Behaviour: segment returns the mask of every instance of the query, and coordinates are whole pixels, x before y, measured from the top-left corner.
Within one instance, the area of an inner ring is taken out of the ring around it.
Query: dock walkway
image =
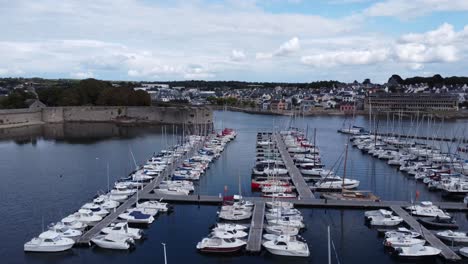
[[[252,219],[247,243],[246,250],[250,252],[261,252],[261,247],[263,230],[265,210],[265,202],[261,201],[256,201],[255,203],[254,210],[252,215]]]
[[[151,193],[160,183],[163,179],[172,174],[174,170],[178,167],[183,160],[190,156],[200,148],[204,144],[202,143],[196,146],[185,155],[176,160],[171,166],[166,167],[162,174],[156,177],[133,195],[108,215],[86,232],[77,240],[77,244],[85,245],[89,245],[92,238],[101,232],[102,229],[106,227],[113,222],[117,220],[118,216],[123,213],[130,208],[134,206],[137,202],[139,200]]]
[[[305,181],[302,175],[299,170],[295,165],[290,155],[287,150],[286,146],[280,134],[274,133],[274,138],[277,144],[277,147],[281,155],[287,169],[300,198],[303,199],[314,199],[315,197],[310,188]]]
[[[446,260],[457,261],[461,260],[460,256],[459,256],[449,247],[440,240],[430,231],[421,225],[418,221],[399,206],[391,206],[390,208],[398,215],[403,218],[406,223],[414,230],[422,235],[430,245],[441,250],[441,254]]]

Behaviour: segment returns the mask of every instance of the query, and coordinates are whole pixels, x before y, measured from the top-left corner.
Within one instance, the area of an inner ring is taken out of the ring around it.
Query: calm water
[[[173,214],[160,216],[146,231],[148,239],[137,245],[136,250],[128,253],[85,248],[75,248],[69,252],[61,254],[24,254],[23,243],[39,233],[44,225],[62,218],[77,209],[95,195],[97,191],[107,189],[106,167],[109,163],[111,182],[129,173],[134,167],[130,152],[132,150],[138,163],[142,162],[152,154],[176,142],[180,137],[172,127],[166,127],[167,133],[163,134],[164,127],[142,127],[121,128],[108,124],[68,124],[26,128],[5,131],[0,130],[0,167],[2,184],[0,186],[1,212],[0,224],[3,228],[0,238],[0,263],[116,263],[163,263],[161,241],[167,244],[169,263],[193,262],[202,263],[325,263],[326,259],[326,225],[332,226],[332,236],[340,263],[361,263],[369,259],[381,263],[396,263],[395,259],[386,254],[375,231],[365,227],[362,211],[351,211],[307,209],[303,210],[308,228],[303,235],[308,241],[311,249],[311,257],[307,259],[286,259],[263,253],[259,256],[214,257],[197,254],[195,244],[208,233],[208,227],[215,223],[217,208],[212,206],[177,205]],[[304,128],[308,127],[311,139],[313,128],[317,128],[317,143],[321,149],[323,162],[331,167],[343,152],[347,138],[335,131],[348,121],[342,117],[321,117],[299,118],[293,121],[289,118],[280,116],[268,116],[229,112],[216,112],[216,128],[231,127],[238,131],[238,138],[232,142],[199,182],[197,190],[200,194],[218,195],[227,186],[230,193],[238,193],[240,177],[240,187],[243,195],[250,195],[250,172],[254,163],[256,132],[292,125]],[[421,199],[440,200],[440,194],[427,192],[425,186],[406,177],[383,162],[362,154],[359,150],[350,148],[347,175],[361,181],[360,189],[370,190],[386,200],[410,200],[419,189]],[[425,125],[425,131],[437,131],[437,135],[466,136],[468,121],[464,120]],[[411,121],[407,120],[398,125],[399,132],[410,133]],[[396,130],[397,125],[391,125],[390,119],[382,119],[379,125],[379,131],[388,123],[388,130]],[[457,214],[455,218],[468,230],[465,214]],[[367,126],[367,118],[357,117],[355,125]],[[439,147],[454,148],[456,143],[442,143]]]

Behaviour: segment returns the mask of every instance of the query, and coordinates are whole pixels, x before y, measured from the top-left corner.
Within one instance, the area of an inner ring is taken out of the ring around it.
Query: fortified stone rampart
[[[202,107],[152,107],[100,106],[82,106],[78,107],[50,107],[38,109],[22,109],[0,110],[0,127],[6,127],[28,125],[44,123],[81,122],[98,122],[139,123],[190,125],[211,125],[213,122],[213,115],[210,109]]]

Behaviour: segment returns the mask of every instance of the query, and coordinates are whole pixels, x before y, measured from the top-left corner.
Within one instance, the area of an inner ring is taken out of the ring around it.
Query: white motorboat
[[[225,223],[218,223],[213,227],[216,228],[227,230],[239,230],[239,231],[243,230],[247,230],[249,228],[246,226],[237,224]]]
[[[284,209],[293,208],[294,206],[294,204],[290,202],[280,201],[273,201],[271,202],[266,202],[266,206],[269,208],[286,208]]]
[[[394,226],[399,224],[404,221],[401,217],[392,215],[392,212],[385,210],[381,209],[380,211],[379,209],[380,215],[373,215],[366,217],[366,220],[370,221],[370,224],[374,226]]]
[[[224,235],[222,236],[230,235],[234,238],[244,238],[248,236],[249,235],[245,232],[240,230],[232,229],[227,229],[229,230],[223,229],[215,228],[211,231],[213,232],[215,236],[219,236]],[[223,234],[220,234],[221,233]]]
[[[140,229],[128,227],[128,223],[124,222],[119,222],[117,223],[111,223],[109,226],[102,229],[101,232],[107,234],[116,234],[123,235],[129,237],[133,239],[141,239],[144,232]]]
[[[110,193],[108,197],[109,197],[110,200],[118,202],[123,202],[127,200],[129,196],[128,195],[120,194],[114,194]]]
[[[95,215],[91,210],[85,209],[79,209],[78,212],[75,213],[69,216],[69,217],[73,217],[78,221],[84,223],[88,225],[94,225],[101,221],[102,219],[102,217],[98,215]]]
[[[289,256],[302,257],[308,257],[310,254],[309,249],[307,243],[303,242],[297,240],[295,236],[290,236],[280,235],[274,240],[264,241],[263,245],[269,252],[275,255]]]
[[[111,210],[118,207],[120,203],[117,201],[110,199],[111,198],[107,195],[100,195],[100,196],[94,199],[93,202],[98,205],[107,210]],[[125,197],[126,199],[126,196]]]
[[[70,217],[70,216],[62,219],[60,223],[69,228],[81,231],[84,231],[88,225],[84,223],[77,221],[75,217]]]
[[[154,189],[154,193],[158,194],[175,195],[189,195],[190,191],[187,190],[182,188],[173,187],[169,187],[166,189]]]
[[[105,209],[101,208],[101,206],[94,203],[87,203],[82,206],[82,209],[87,209],[93,212],[93,214],[97,215],[102,217],[110,213],[109,212],[109,211]]]
[[[290,226],[278,225],[268,225],[265,227],[265,231],[268,233],[278,235],[285,235],[294,236],[298,234],[299,233],[299,229],[295,227]]]
[[[425,240],[402,235],[403,236],[395,236],[387,238],[383,241],[384,246],[396,248],[403,247],[410,247],[415,245],[419,245],[423,246],[426,242]]]
[[[80,237],[82,236],[83,232],[79,230],[72,229],[65,225],[59,222],[60,223],[53,224],[49,226],[49,230],[59,233],[61,237],[73,239],[75,241]]]
[[[401,236],[405,236],[409,237],[416,238],[421,236],[420,233],[412,231],[404,227],[399,227],[398,229],[385,232],[385,238],[396,237]]]
[[[252,215],[252,212],[248,211],[240,210],[227,210],[219,212],[218,218],[231,221],[236,221],[249,219]]]
[[[210,234],[207,238],[203,238],[201,242],[197,243],[196,247],[199,251],[209,253],[229,253],[236,252],[246,245],[245,241],[235,238],[230,235],[217,233],[218,234]]]
[[[468,247],[463,247],[459,249],[459,253],[463,256],[468,258]]]
[[[169,203],[164,203],[160,201],[148,201],[141,203],[137,203],[136,206],[138,208],[144,208],[153,209],[157,210],[161,212],[168,212],[170,208],[168,204]]]
[[[73,247],[75,243],[74,239],[62,237],[59,233],[49,230],[42,233],[38,236],[29,241],[24,244],[24,251],[29,252],[58,252],[67,250]]]
[[[127,250],[134,246],[134,240],[128,236],[117,234],[111,233],[113,234],[109,234],[97,235],[93,238],[91,240],[93,243],[102,248],[109,249],[123,250]]]
[[[463,243],[468,242],[468,237],[467,233],[463,232],[458,232],[450,230],[446,230],[446,231],[437,232],[436,235],[438,237],[447,241],[454,242],[461,242]]]
[[[424,217],[438,217],[441,219],[450,219],[451,217],[450,215],[442,210],[436,206],[431,203],[433,202],[428,201],[424,201],[420,203],[422,204],[420,205],[414,205],[407,207],[407,211],[408,209],[412,215]]]
[[[430,246],[415,245],[415,246],[408,247],[404,247],[396,248],[396,251],[399,257],[420,257],[435,256],[440,254],[441,250]]]
[[[272,219],[267,221],[268,223],[268,225],[273,225],[290,226],[295,227],[300,229],[305,227],[304,223],[300,220],[291,219],[290,217],[282,217],[284,218],[276,219]]]
[[[276,219],[281,219],[286,220],[286,219],[298,221],[303,221],[303,218],[301,214],[291,215],[284,214],[280,213],[266,213],[265,216],[265,218],[269,221]]]
[[[119,218],[126,220],[127,220],[128,223],[141,224],[150,224],[154,221],[154,217],[152,215],[141,213],[143,212],[136,210],[135,210],[128,212],[128,211],[119,215]]]
[[[275,192],[273,193],[262,193],[263,198],[264,197],[277,198],[295,198],[298,196],[294,193],[289,193]]]
[[[147,215],[156,216],[158,214],[158,210],[157,209],[147,208],[131,208],[126,211],[129,212],[137,211]]]

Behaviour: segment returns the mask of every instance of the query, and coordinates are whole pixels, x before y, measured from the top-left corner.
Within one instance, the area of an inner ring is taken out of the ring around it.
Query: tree
[[[369,78],[366,78],[363,82],[364,85],[371,84],[371,82]]]
[[[26,104],[26,100],[29,99],[34,99],[35,95],[31,93],[23,91],[24,90],[13,90],[7,97],[3,98],[0,102],[0,107],[5,109],[26,108],[29,106]]]

